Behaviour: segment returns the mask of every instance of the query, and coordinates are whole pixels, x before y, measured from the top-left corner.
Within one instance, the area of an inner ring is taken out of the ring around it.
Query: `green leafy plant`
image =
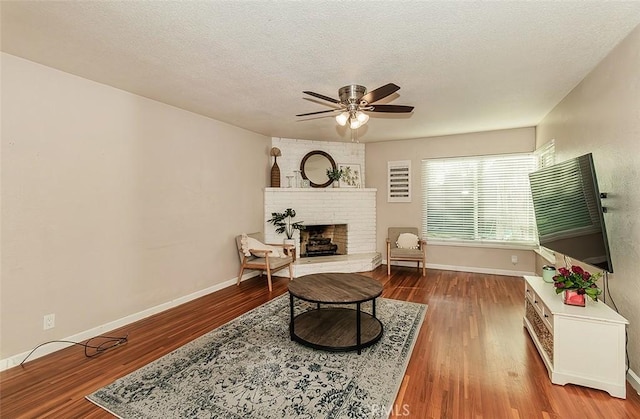
[[[338,181],[343,177],[344,173],[342,169],[327,169],[326,173],[328,177],[331,181]]]
[[[292,239],[294,230],[305,230],[306,227],[302,224],[304,222],[293,222],[292,219],[295,218],[296,214],[295,210],[288,208],[282,213],[275,212],[271,213],[272,217],[268,222],[272,224],[276,227],[275,231],[279,234],[284,233],[288,239]]]
[[[602,275],[600,272],[593,275],[578,266],[573,266],[569,269],[563,267],[558,269],[558,274],[553,277],[554,284],[556,293],[559,294],[566,290],[577,290],[577,293],[582,295],[587,294],[592,300],[597,301],[597,297],[603,292],[596,284],[597,279]]]

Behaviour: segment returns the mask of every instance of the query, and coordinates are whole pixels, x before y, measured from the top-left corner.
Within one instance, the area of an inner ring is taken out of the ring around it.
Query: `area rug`
[[[427,305],[380,298],[376,301],[376,314],[384,326],[383,337],[373,346],[363,349],[360,355],[355,352],[329,352],[308,348],[290,340],[288,329],[289,317],[289,297],[285,294],[245,314],[93,393],[86,398],[119,418],[366,418],[387,417],[393,405],[418,333],[427,309]],[[296,307],[296,314],[312,306],[300,300]],[[371,310],[368,302],[362,309]]]

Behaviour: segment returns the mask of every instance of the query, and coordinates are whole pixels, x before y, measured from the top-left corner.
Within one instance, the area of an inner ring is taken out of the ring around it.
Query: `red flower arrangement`
[[[603,292],[596,284],[597,279],[603,274],[599,272],[593,275],[578,266],[572,266],[570,270],[563,267],[558,269],[558,274],[553,277],[556,294],[559,294],[566,290],[576,290],[579,295],[587,294],[593,301],[597,301],[597,297]]]

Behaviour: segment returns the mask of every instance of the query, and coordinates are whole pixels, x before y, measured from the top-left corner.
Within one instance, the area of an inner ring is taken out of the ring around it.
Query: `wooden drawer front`
[[[532,289],[529,294],[531,295],[530,301],[533,306],[541,318],[543,318],[543,311],[546,307],[536,292]]]
[[[525,293],[526,299],[528,299],[533,304],[535,292],[526,281],[525,283]]]
[[[530,301],[526,301],[526,312],[525,316],[531,325],[537,338],[550,361],[553,365],[554,346],[553,333],[546,327],[546,323],[544,322],[534,306]]]
[[[548,328],[551,333],[553,334],[554,330],[554,322],[553,315],[548,307],[540,300],[538,300],[538,304],[541,306],[542,310],[542,315],[541,317],[543,321]]]
[[[547,328],[553,335],[553,316],[551,311],[543,301],[540,297],[530,285],[529,283],[525,281],[525,292],[526,300],[528,300],[537,313],[539,317],[544,323]]]

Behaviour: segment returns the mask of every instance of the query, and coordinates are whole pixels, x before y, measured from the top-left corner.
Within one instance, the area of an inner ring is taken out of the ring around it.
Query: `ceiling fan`
[[[411,106],[398,105],[376,104],[374,103],[398,91],[401,88],[393,83],[389,83],[367,93],[366,87],[354,84],[346,86],[340,88],[338,92],[339,99],[335,99],[321,94],[309,91],[302,91],[306,94],[329,102],[339,107],[334,109],[300,114],[295,116],[300,117],[325,113],[340,112],[340,114],[336,116],[336,120],[339,125],[343,126],[349,123],[350,128],[355,130],[365,124],[369,120],[369,116],[364,112],[399,113],[411,113],[415,107]]]

